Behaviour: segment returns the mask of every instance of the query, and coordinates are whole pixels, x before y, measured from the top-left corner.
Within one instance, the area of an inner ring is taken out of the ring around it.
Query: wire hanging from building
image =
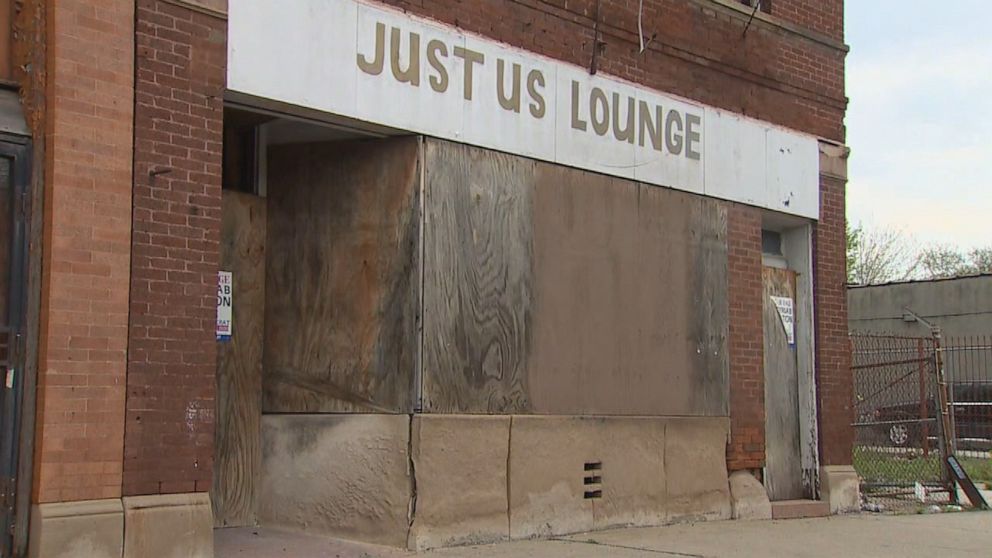
[[[757,12],[760,8],[763,0],[755,0],[752,12],[749,18],[742,34],[742,38],[746,36],[748,30]]]

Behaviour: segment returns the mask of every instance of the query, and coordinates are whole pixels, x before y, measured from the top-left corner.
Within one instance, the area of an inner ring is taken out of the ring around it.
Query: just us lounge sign
[[[591,77],[586,70],[369,3],[352,0],[297,0],[289,4],[264,0],[230,0],[228,89],[361,121],[457,141],[667,187],[733,200],[815,219],[818,215],[818,146],[812,137],[600,75]]]

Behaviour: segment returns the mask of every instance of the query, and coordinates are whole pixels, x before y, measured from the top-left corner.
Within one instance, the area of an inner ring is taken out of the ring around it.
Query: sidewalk
[[[831,557],[836,556],[921,557],[992,556],[992,512],[963,512],[928,515],[887,516],[883,515],[857,515],[805,520],[744,522],[728,521],[651,528],[623,529],[576,535],[557,539],[515,542],[484,546],[449,548],[418,554],[396,549],[358,544],[308,535],[265,529],[227,529],[215,531],[215,557],[220,558],[395,558],[411,556],[493,558],[525,557],[542,558],[589,558],[606,556],[622,558],[695,557]]]

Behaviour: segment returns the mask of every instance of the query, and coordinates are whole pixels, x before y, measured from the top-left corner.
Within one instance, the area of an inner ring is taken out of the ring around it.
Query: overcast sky
[[[853,0],[845,3],[846,42],[852,47],[847,59],[847,93],[851,100],[847,114],[847,142],[851,149],[847,203],[849,222],[902,228],[921,244],[948,243],[964,248],[992,245],[992,33],[989,26],[988,0]]]

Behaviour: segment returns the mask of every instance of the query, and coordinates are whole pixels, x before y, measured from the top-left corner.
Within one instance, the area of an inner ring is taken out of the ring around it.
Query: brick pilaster
[[[44,114],[46,151],[42,281],[33,502],[45,503],[120,497],[123,436],[130,254],[133,81],[133,2],[118,0],[63,0],[47,3],[46,88]]]
[[[223,93],[226,77],[226,21],[210,13],[159,0],[138,0],[136,23],[137,58],[136,67],[133,244],[133,259],[123,493],[131,495],[209,491],[211,482],[216,361],[216,279],[219,255],[221,188]]]
[[[728,212],[728,230],[730,394],[731,436],[727,454],[729,470],[760,468],[765,464],[765,432],[762,297],[761,209],[732,203]]]
[[[814,238],[814,299],[815,308],[817,388],[820,435],[820,456],[822,465],[850,465],[852,461],[853,435],[853,380],[850,368],[850,348],[848,340],[846,285],[845,188],[845,181],[840,178],[821,175],[821,196],[820,219],[816,226]]]

